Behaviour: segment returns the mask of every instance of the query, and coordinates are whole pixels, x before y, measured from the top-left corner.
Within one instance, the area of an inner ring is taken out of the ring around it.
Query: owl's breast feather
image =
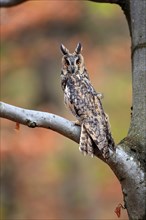
[[[81,98],[78,97],[78,92],[74,85],[73,83],[72,85],[72,83],[68,81],[65,88],[64,93],[64,101],[66,106],[78,120],[80,119],[79,116],[80,103]]]
[[[91,114],[93,106],[93,97],[94,95],[90,85],[90,89],[89,90],[89,85],[86,83],[84,83],[83,79],[76,78],[72,79],[70,77],[67,81],[64,92],[64,98],[65,104],[76,118],[81,121]]]

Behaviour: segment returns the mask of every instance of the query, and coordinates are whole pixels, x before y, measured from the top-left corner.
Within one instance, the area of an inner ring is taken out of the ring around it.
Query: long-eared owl
[[[107,114],[104,112],[101,101],[102,95],[101,93],[96,92],[91,83],[89,79],[88,73],[84,65],[84,59],[81,53],[82,47],[80,43],[78,43],[74,53],[71,54],[67,48],[63,45],[61,45],[61,50],[63,54],[62,62],[61,79],[61,84],[64,94],[64,98],[65,104],[70,110],[77,120],[76,124],[77,123],[81,125],[81,132],[79,146],[79,150],[85,154],[89,154],[89,155],[93,156],[95,152],[95,148],[96,146],[104,158],[107,158],[109,154],[109,147],[113,150],[115,149],[115,145],[113,139],[111,135],[109,123]]]

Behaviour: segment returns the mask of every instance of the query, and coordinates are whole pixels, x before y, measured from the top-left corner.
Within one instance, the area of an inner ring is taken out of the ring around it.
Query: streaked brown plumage
[[[104,111],[102,105],[101,100],[102,96],[101,93],[97,93],[94,89],[89,79],[89,77],[84,65],[84,59],[81,53],[82,48],[79,42],[74,53],[71,54],[67,48],[63,45],[61,45],[61,50],[63,54],[62,62],[61,79],[61,84],[64,94],[64,98],[65,104],[76,118],[81,126],[81,131],[79,147],[80,151],[85,154],[94,155],[94,149],[93,145],[97,147],[100,152],[102,153],[103,157],[107,158],[109,153],[109,147],[113,150],[115,149],[115,145],[113,139],[111,135],[108,117]]]

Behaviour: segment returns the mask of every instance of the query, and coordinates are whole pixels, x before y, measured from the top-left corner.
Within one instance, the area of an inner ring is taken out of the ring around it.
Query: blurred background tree
[[[84,48],[83,52],[85,59],[86,66],[90,74],[91,81],[96,89],[104,94],[103,105],[110,118],[113,136],[117,143],[127,134],[130,118],[129,111],[131,104],[130,50],[129,34],[126,21],[122,12],[116,5],[96,4],[92,2],[82,1],[70,1],[69,5],[66,1],[45,1],[45,6],[43,1],[30,1],[13,8],[1,8],[1,99],[5,102],[30,109],[36,109],[55,113],[72,120],[74,119],[69,112],[65,109],[63,102],[63,94],[60,85],[60,62],[61,56],[59,47],[61,43],[65,44],[72,52],[77,42],[81,42]],[[109,168],[102,161],[81,156],[77,148],[72,147],[75,143],[53,132],[42,129],[30,130],[22,125],[19,132],[15,132],[15,123],[2,119],[1,124],[1,162],[2,166],[1,171],[2,188],[1,203],[1,213],[2,219],[35,219],[116,219],[114,210],[118,203],[123,201],[119,182]],[[122,218],[127,219],[126,213],[122,212]]]

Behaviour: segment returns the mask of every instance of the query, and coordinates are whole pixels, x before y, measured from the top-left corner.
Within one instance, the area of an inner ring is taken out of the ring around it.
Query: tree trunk
[[[114,172],[120,181],[123,193],[125,205],[130,219],[136,220],[139,219],[139,220],[146,219],[146,187],[145,183],[146,165],[146,123],[146,69],[146,0],[90,0],[96,2],[102,2],[115,3],[120,5],[126,17],[128,23],[131,39],[131,52],[132,74],[132,104],[133,102],[132,110],[132,114],[130,126],[129,131],[127,137],[122,140],[117,147],[117,151],[115,155],[115,160],[112,158],[108,163],[111,168]],[[122,155],[122,157],[118,158],[119,155]]]
[[[146,82],[146,0],[129,0],[121,5],[123,9],[127,19],[129,27],[131,39],[131,50],[132,72],[132,90],[133,94],[132,99],[133,104],[131,122],[128,134],[126,138],[118,145],[118,148],[121,148],[125,151],[126,155],[123,155],[123,166],[117,162],[117,164],[110,164],[111,168],[113,169],[119,180],[121,184],[126,208],[130,219],[136,220],[137,219],[146,219],[146,188],[145,183],[146,161],[146,123],[145,125],[146,119]],[[129,161],[132,161],[131,166]],[[121,167],[122,170],[120,170],[120,165]]]
[[[132,70],[132,79],[133,87],[132,85],[133,93],[133,109],[131,123],[128,135],[129,142],[128,145],[136,156],[136,160],[137,165],[143,172],[145,178],[146,161],[146,157],[145,159],[146,153],[146,112],[146,76],[146,0],[139,0],[141,1],[134,0],[130,0],[129,5],[130,3],[129,12],[130,16],[128,17],[130,25],[131,41],[132,45],[131,48]],[[127,202],[127,208],[130,219],[146,219],[146,192],[145,183],[140,181],[136,188],[133,198],[126,198]],[[134,177],[138,180],[139,176],[135,173]],[[138,196],[137,192],[139,191],[140,188],[142,193]],[[131,188],[131,186],[128,187]]]

